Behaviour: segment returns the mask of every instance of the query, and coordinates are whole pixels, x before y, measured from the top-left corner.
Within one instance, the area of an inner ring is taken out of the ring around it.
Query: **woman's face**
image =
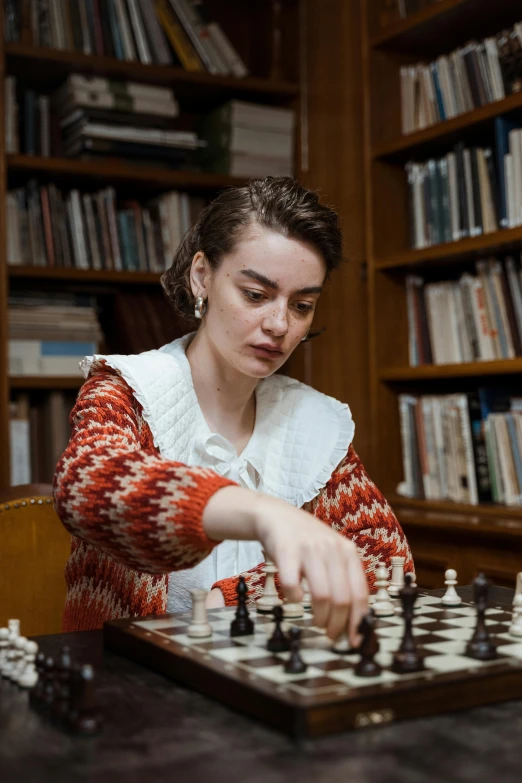
[[[310,329],[316,304],[324,282],[326,269],[323,259],[310,245],[253,224],[245,233],[232,253],[224,257],[218,269],[213,272],[201,253],[196,255],[193,264],[192,277],[194,293],[208,299],[208,305],[203,324],[207,338],[226,362],[240,372],[251,377],[262,378],[272,375],[288,358]]]

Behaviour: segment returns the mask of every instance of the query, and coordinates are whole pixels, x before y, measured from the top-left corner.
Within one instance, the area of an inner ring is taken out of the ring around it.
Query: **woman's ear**
[[[194,297],[202,296],[204,299],[208,299],[208,288],[210,276],[210,266],[206,257],[202,251],[198,251],[194,256],[191,267],[190,276],[190,283],[192,292]]]

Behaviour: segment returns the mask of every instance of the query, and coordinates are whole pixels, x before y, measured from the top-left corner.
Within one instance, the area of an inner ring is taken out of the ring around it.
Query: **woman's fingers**
[[[357,647],[360,642],[360,635],[357,630],[361,620],[368,611],[368,587],[366,577],[360,560],[355,551],[348,556],[347,569],[352,598],[352,606],[348,626],[348,633],[350,642],[352,647]]]
[[[329,580],[330,602],[330,614],[327,621],[326,630],[329,637],[335,640],[346,628],[349,620],[353,598],[351,585],[347,567],[347,558],[344,545],[345,541],[336,542],[335,550],[331,553],[329,566],[327,570]]]

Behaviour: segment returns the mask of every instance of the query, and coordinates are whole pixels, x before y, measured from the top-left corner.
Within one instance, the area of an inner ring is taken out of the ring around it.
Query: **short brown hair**
[[[328,275],[342,260],[342,234],[338,215],[333,209],[320,203],[317,193],[303,187],[291,177],[267,177],[260,180],[252,180],[246,186],[229,188],[220,193],[200,214],[196,223],[186,234],[176,252],[171,267],[162,274],[161,283],[168,300],[176,312],[190,320],[194,314],[194,299],[190,285],[190,273],[193,257],[199,251],[203,252],[214,270],[218,268],[224,255],[232,252],[238,240],[252,222],[292,238],[308,243],[323,257]]]

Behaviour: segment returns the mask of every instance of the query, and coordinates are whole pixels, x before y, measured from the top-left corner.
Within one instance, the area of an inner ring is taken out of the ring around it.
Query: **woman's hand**
[[[233,486],[220,489],[209,501],[203,514],[203,525],[209,537],[219,540],[259,540],[267,553],[277,566],[282,589],[290,601],[300,601],[303,594],[300,584],[301,576],[307,577],[312,597],[314,620],[319,627],[323,627],[331,638],[336,639],[345,629],[353,646],[358,642],[357,626],[368,609],[368,589],[363,567],[354,544],[306,511],[295,508],[282,500]]]
[[[218,588],[213,588],[208,594],[205,601],[207,609],[221,608],[225,607],[225,603],[224,598],[222,591]]]

